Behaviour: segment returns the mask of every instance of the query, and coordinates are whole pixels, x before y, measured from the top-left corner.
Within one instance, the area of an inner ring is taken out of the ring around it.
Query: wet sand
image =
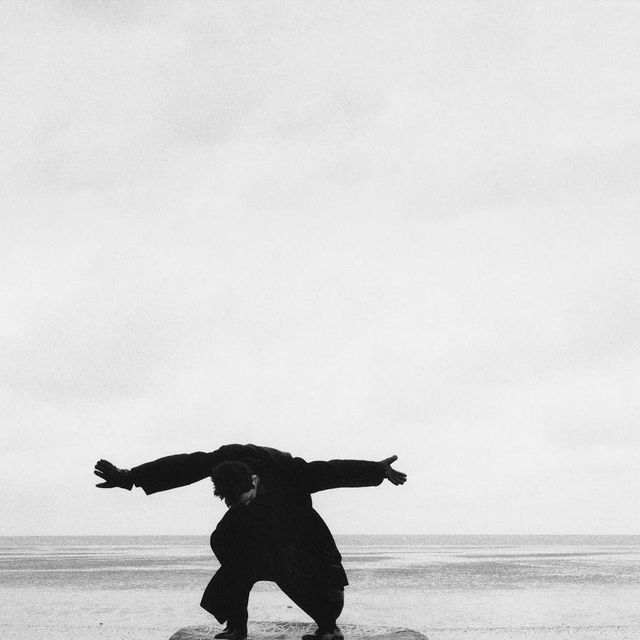
[[[167,640],[179,629],[190,626],[209,627],[212,636],[222,627],[211,623],[211,617],[197,606],[199,593],[191,592],[173,593],[171,599],[157,598],[151,592],[69,591],[44,593],[40,589],[0,589],[0,638],[11,640]],[[380,598],[380,594],[369,593],[366,597],[369,607],[362,607],[358,597],[348,606],[341,620],[346,639],[361,640],[381,633],[388,629],[402,627],[415,629],[431,640],[637,640],[640,636],[640,624],[588,624],[518,625],[514,619],[509,625],[432,625],[416,629],[406,614],[407,624],[389,624],[388,598]],[[282,640],[297,640],[302,634],[313,630],[302,612],[298,610],[281,594],[275,591],[253,593],[250,608],[251,617],[264,622],[250,622],[250,634]],[[640,599],[628,602],[640,612]],[[416,609],[414,616],[416,622],[425,613]],[[531,608],[535,608],[537,603],[530,601]],[[292,624],[298,630],[291,634]],[[374,609],[378,611],[378,616],[371,615]],[[288,626],[288,631],[283,631],[282,625]]]

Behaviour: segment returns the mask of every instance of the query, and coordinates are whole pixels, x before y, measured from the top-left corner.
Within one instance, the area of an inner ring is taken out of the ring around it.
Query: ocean
[[[384,627],[410,627],[434,640],[516,638],[640,639],[640,536],[519,536],[337,535],[350,583],[346,590],[345,607],[340,622],[354,637]],[[73,536],[65,537],[0,537],[0,638],[40,640],[81,640],[167,639],[178,627],[216,623],[199,606],[200,595],[218,565],[210,550],[207,536]],[[251,621],[305,621],[309,620],[271,583],[257,583],[250,600]]]

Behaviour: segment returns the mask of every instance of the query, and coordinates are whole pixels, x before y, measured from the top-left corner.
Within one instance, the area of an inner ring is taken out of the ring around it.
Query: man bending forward
[[[261,580],[273,581],[317,623],[319,629],[311,636],[305,636],[305,640],[339,640],[343,637],[335,623],[343,608],[343,589],[348,583],[339,552],[329,529],[312,506],[311,494],[323,490],[341,487],[377,486],[386,478],[396,486],[405,483],[406,475],[392,468],[395,456],[379,462],[356,460],[306,461],[275,449],[253,445],[226,445],[211,453],[200,452],[170,456],[127,470],[118,469],[106,460],[97,462],[95,473],[105,481],[97,485],[102,488],[139,486],[148,494],[179,487],[211,476],[217,495],[226,502],[228,509],[211,536],[211,547],[221,565],[204,592],[201,605],[227,627],[216,638],[239,640],[246,638],[248,597],[253,584]]]

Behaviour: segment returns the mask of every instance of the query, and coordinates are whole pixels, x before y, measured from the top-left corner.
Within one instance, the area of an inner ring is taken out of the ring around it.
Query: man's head
[[[213,468],[211,477],[214,485],[214,494],[224,500],[228,507],[240,506],[247,504],[253,500],[256,495],[258,478],[245,463],[237,461],[221,462]]]

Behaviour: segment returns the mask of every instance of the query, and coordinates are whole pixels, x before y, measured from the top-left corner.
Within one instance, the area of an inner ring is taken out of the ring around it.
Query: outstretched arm
[[[102,488],[120,487],[130,489],[134,486],[141,487],[147,495],[191,484],[210,476],[213,467],[222,462],[237,460],[245,461],[253,468],[264,464],[268,466],[271,461],[292,460],[290,455],[271,448],[252,445],[226,444],[211,453],[199,452],[167,456],[129,469],[120,469],[107,460],[102,459],[96,463],[94,473],[103,480],[97,487]]]
[[[149,494],[191,484],[206,477],[210,474],[211,468],[217,458],[218,451],[211,453],[197,452],[189,454],[181,454],[169,456],[128,469],[120,469],[107,460],[101,460],[96,463],[94,473],[105,481],[96,485],[100,488],[111,488],[118,487],[130,490],[135,485],[143,488],[144,492]]]
[[[403,485],[407,477],[404,473],[392,468],[391,464],[397,460],[397,456],[392,456],[378,462],[359,460],[341,460],[319,461],[307,463],[300,459],[296,459],[298,470],[303,484],[309,493],[341,487],[355,487],[378,486],[385,478],[395,485]]]

